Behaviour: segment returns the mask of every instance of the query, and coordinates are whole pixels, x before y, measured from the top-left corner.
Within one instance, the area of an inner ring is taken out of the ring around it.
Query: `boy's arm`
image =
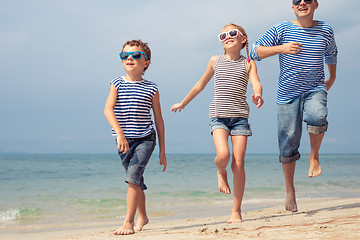
[[[327,90],[331,90],[330,89],[334,83],[336,78],[336,72],[337,64],[331,64],[333,65],[328,65],[329,77],[329,78],[325,80],[325,83]]]
[[[262,97],[262,86],[260,82],[259,77],[257,73],[257,70],[255,62],[252,60],[250,60],[249,65],[248,67],[250,68],[249,75],[250,82],[253,89],[254,94],[252,94],[252,100],[255,105],[259,108],[263,105],[264,101]]]
[[[208,64],[207,68],[205,72],[198,82],[196,83],[188,94],[182,101],[182,102],[175,104],[171,107],[171,111],[175,112],[179,109],[179,112],[183,109],[200,93],[211,79],[214,74],[214,69],[213,69],[216,62],[218,56],[213,56],[210,60]]]
[[[167,161],[165,151],[165,129],[164,122],[162,116],[160,102],[159,92],[157,91],[152,100],[153,109],[154,117],[155,124],[158,137],[159,147],[159,153],[160,165],[163,165],[163,171],[165,171],[167,167]]]
[[[104,109],[104,114],[109,123],[115,132],[117,136],[117,140],[118,148],[121,152],[125,153],[128,151],[129,147],[128,143],[122,130],[116,118],[114,110],[118,94],[117,90],[113,84],[111,84],[110,88],[110,92],[106,101]]]

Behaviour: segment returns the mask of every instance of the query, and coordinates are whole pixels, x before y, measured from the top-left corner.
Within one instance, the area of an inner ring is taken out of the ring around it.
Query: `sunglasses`
[[[126,60],[131,55],[134,60],[138,60],[141,59],[142,55],[143,55],[146,60],[148,60],[147,56],[142,52],[140,51],[136,51],[132,52],[121,52],[119,55],[121,60]]]
[[[293,5],[297,5],[296,6],[300,4],[302,0],[293,0]],[[305,0],[303,1],[307,4],[310,4],[314,1],[312,0]]]
[[[240,34],[242,37],[243,35],[238,29],[234,29],[232,30],[231,30],[227,32],[220,33],[218,36],[220,40],[220,41],[224,41],[227,37],[228,34],[230,38],[234,38],[238,36]]]

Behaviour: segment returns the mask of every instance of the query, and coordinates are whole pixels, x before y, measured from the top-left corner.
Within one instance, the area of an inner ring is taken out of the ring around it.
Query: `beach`
[[[328,199],[304,200],[299,202],[299,212],[293,213],[283,210],[283,206],[279,206],[263,209],[254,210],[243,213],[243,223],[229,224],[226,223],[228,216],[217,216],[205,218],[191,218],[162,221],[155,220],[146,225],[142,231],[128,236],[115,236],[112,232],[119,226],[118,223],[110,223],[105,226],[86,226],[70,227],[66,229],[48,230],[29,232],[22,232],[7,234],[0,234],[0,239],[18,240],[29,239],[45,240],[50,239],[66,240],[75,239],[86,240],[95,239],[99,240],[112,239],[171,239],[175,240],[188,239],[338,239],[360,239],[360,198],[354,198],[352,199]]]
[[[238,224],[227,224],[233,201],[231,194],[227,195],[218,192],[214,154],[168,154],[168,169],[163,173],[156,154],[152,157],[145,173],[147,211],[150,221],[142,231],[130,236],[116,236],[111,233],[122,225],[126,211],[126,199],[127,185],[124,181],[123,171],[119,157],[115,154],[0,154],[0,240],[37,239],[151,239],[360,239],[360,155],[334,154],[323,154],[321,158],[323,171],[320,177],[312,178],[307,177],[308,163],[308,156],[304,155],[297,163],[295,175],[295,184],[299,211],[295,213],[284,211],[285,187],[280,163],[276,154],[247,154],[245,161],[246,181],[244,197],[242,202],[243,222]],[[229,169],[229,183],[232,183],[231,169]]]

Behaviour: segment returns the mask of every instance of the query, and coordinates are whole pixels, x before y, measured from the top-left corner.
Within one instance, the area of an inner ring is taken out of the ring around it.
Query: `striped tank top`
[[[235,61],[228,60],[224,55],[220,55],[218,58],[214,67],[214,94],[212,102],[209,107],[209,116],[212,118],[249,118],[249,107],[246,101],[246,95],[249,76],[246,70],[247,62],[245,57],[241,55],[240,59]]]
[[[144,137],[150,134],[154,128],[150,110],[152,109],[152,100],[158,89],[158,86],[154,83],[147,80],[140,81],[136,82],[126,81],[123,77],[119,77],[112,80],[111,83],[114,85],[118,92],[118,95],[114,110],[117,119],[119,124],[123,131],[126,138],[139,138]],[[112,130],[113,135],[116,136],[115,132]]]

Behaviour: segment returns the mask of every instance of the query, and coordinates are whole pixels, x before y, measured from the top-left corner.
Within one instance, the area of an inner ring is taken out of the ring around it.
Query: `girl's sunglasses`
[[[138,60],[141,59],[142,55],[144,56],[147,61],[148,59],[147,57],[143,52],[139,51],[136,51],[132,52],[121,52],[119,55],[121,60],[126,60],[131,55],[134,60]]]
[[[300,4],[302,0],[293,0],[293,5],[299,5]],[[305,0],[303,1],[307,4],[310,4],[314,1],[312,0]]]
[[[234,29],[232,30],[231,30],[227,32],[220,33],[218,36],[220,40],[220,41],[224,41],[227,37],[228,34],[230,38],[234,38],[238,36],[240,34],[242,37],[243,35],[238,29]]]

